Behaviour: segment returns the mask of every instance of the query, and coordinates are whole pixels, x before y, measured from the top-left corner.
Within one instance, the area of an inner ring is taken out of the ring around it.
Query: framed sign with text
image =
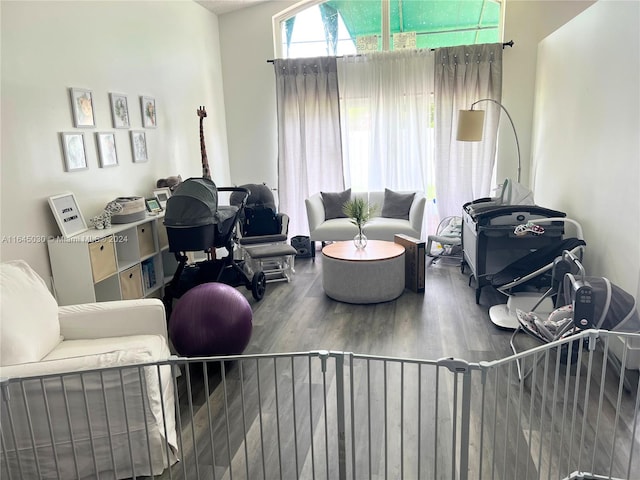
[[[74,194],[69,192],[49,197],[48,201],[57,224],[64,238],[67,239],[77,234],[87,231],[88,228],[80,210]]]

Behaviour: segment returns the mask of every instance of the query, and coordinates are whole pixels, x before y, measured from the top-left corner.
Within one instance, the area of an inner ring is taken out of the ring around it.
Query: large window
[[[494,43],[502,41],[502,1],[498,0],[332,0],[326,1],[310,0],[296,5],[274,17],[274,26],[276,57],[289,58],[352,54],[358,52],[383,51],[406,48],[433,48],[484,43]]]

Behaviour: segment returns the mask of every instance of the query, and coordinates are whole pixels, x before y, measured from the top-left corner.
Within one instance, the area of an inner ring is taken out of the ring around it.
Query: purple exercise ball
[[[169,332],[172,343],[179,354],[185,356],[209,356],[241,354],[248,344],[252,333],[252,309],[246,298],[236,289],[226,284],[214,282],[199,285],[189,290],[179,299],[172,312],[169,324]]]

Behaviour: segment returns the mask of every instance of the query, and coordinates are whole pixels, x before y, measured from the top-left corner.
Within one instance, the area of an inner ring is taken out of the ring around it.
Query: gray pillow
[[[407,220],[409,219],[409,212],[415,196],[415,193],[399,193],[385,188],[382,211],[381,212],[381,217],[402,219]]]
[[[337,218],[346,218],[347,216],[343,211],[344,204],[351,199],[351,188],[350,188],[342,192],[321,192],[321,196],[323,201],[325,212],[325,220]]]

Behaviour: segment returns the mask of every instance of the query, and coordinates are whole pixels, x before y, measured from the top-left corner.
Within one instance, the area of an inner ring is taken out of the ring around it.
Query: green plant
[[[375,213],[377,209],[377,205],[370,205],[362,198],[356,198],[346,202],[343,207],[343,211],[354,225],[358,228],[359,234],[362,235],[362,229]]]

